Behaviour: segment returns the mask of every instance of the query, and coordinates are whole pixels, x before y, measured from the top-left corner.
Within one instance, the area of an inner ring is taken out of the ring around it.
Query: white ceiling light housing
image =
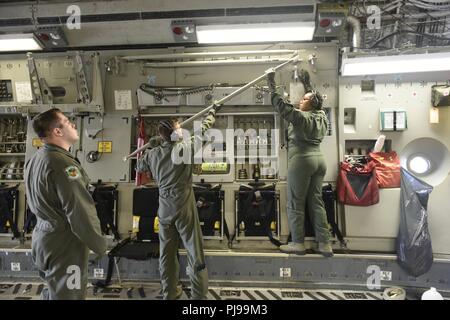
[[[341,72],[342,76],[351,76],[389,74],[425,72],[441,71],[450,70],[450,52],[444,52],[440,53],[416,54],[389,56],[369,57],[343,58]]]
[[[308,41],[312,40],[314,33],[315,25],[315,21],[304,21],[300,22],[266,23],[244,24],[207,25],[200,26],[196,26],[197,38],[198,43],[252,43],[261,42],[284,41]]]
[[[36,38],[34,34],[30,33],[31,34],[8,34],[0,35],[0,52],[25,51],[29,51],[42,50],[43,48],[40,43]]]

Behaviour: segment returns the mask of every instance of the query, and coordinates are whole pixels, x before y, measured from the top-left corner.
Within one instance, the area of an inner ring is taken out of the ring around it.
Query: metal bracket
[[[85,104],[89,104],[91,100],[90,93],[89,95],[88,85],[86,77],[83,66],[83,64],[81,56],[79,52],[76,52],[75,59],[75,69],[77,86],[78,92],[79,100]]]
[[[100,62],[100,57],[98,52],[97,52],[92,55],[92,64],[93,62],[92,71],[92,99],[90,102],[91,105],[95,105],[99,106],[103,108],[104,106],[103,90],[103,86],[101,77]]]
[[[44,103],[49,104],[53,104],[53,95],[50,88],[47,84],[44,78],[40,78],[40,82],[42,91],[42,97],[44,101]]]
[[[51,91],[44,78],[40,78],[38,73],[32,53],[27,53],[30,79],[32,90],[33,101],[36,103],[51,104],[53,103],[53,95]]]
[[[41,87],[41,85],[34,59],[31,52],[30,51],[27,55],[28,68],[30,79],[31,88],[33,100],[34,103],[40,104],[44,103],[43,99],[43,95]]]

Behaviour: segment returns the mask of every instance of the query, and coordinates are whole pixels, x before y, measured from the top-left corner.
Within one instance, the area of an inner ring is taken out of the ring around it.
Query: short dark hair
[[[35,116],[32,123],[33,128],[35,132],[39,138],[47,138],[51,131],[56,128],[62,128],[62,123],[60,123],[60,119],[58,115],[62,113],[60,109],[56,108],[52,108]]]
[[[313,90],[311,90],[306,93],[310,93],[312,94],[311,99],[311,101],[313,109],[317,110],[321,110],[323,107],[323,98],[321,94],[317,91]]]
[[[170,119],[160,121],[158,127],[158,131],[161,137],[166,141],[171,141],[171,137],[172,133],[174,130],[174,125],[180,121],[176,118],[172,118]]]

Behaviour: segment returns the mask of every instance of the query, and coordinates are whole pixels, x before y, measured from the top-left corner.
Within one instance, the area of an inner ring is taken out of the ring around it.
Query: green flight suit
[[[88,263],[89,249],[100,255],[105,253],[107,246],[106,240],[101,234],[100,224],[94,202],[88,189],[89,179],[86,173],[75,158],[67,151],[57,146],[46,144],[33,155],[27,163],[25,170],[25,176],[27,203],[30,209],[37,217],[37,223],[34,229],[32,239],[32,258],[48,287],[45,298],[52,299],[85,299],[88,276]]]
[[[137,164],[137,172],[150,171],[159,187],[159,207],[158,211],[159,225],[160,255],[160,269],[163,295],[164,299],[175,299],[177,295],[177,286],[179,279],[179,265],[177,254],[180,238],[187,252],[188,264],[188,273],[191,284],[192,299],[206,299],[208,291],[208,274],[205,263],[202,234],[192,185],[193,159],[194,152],[193,147],[195,143],[202,143],[202,136],[195,136],[188,141],[170,142],[162,140],[160,145],[146,152]],[[213,111],[202,122],[202,134],[213,125],[215,120]],[[184,152],[191,152],[190,163],[174,161],[173,154],[180,154]]]
[[[320,148],[320,144],[326,134],[328,126],[328,120],[323,110],[316,110],[303,112],[283,100],[279,94],[274,93],[272,96],[272,104],[283,119],[289,122],[288,133],[288,176],[287,199],[287,214],[293,243],[303,243],[305,235],[304,227],[305,211],[305,206],[307,201],[309,209],[311,224],[314,227],[316,239],[319,243],[328,243],[330,236],[326,214],[322,197],[322,185],[326,170],[326,163]]]

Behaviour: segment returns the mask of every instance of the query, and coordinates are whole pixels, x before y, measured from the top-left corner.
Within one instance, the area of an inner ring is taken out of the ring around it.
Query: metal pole
[[[218,60],[196,61],[185,61],[163,62],[155,62],[147,63],[143,64],[143,67],[148,68],[162,68],[185,67],[211,66],[224,65],[241,65],[246,64],[244,65],[257,64],[270,64],[283,62],[290,60],[287,58],[269,58],[267,59],[240,59]]]
[[[211,110],[214,106],[218,106],[226,102],[246,90],[254,84],[259,82],[267,76],[266,72],[260,76],[248,83],[242,87],[236,90],[227,96],[215,102],[206,108],[179,124],[182,127],[205,114]],[[295,61],[299,61],[299,57],[300,56],[296,55],[283,63],[271,69],[275,71],[282,68],[288,64]],[[128,155],[123,158],[124,162],[128,160],[132,157],[136,155],[149,147],[149,142],[140,148]]]
[[[224,56],[228,57],[233,56],[238,56],[275,55],[288,55],[296,54],[296,50],[256,50],[252,51],[240,51],[206,52],[183,53],[163,54],[144,55],[136,56],[124,56],[119,58],[126,61],[147,60],[161,60],[180,59],[187,58],[191,59],[195,58],[214,57],[219,57]]]

